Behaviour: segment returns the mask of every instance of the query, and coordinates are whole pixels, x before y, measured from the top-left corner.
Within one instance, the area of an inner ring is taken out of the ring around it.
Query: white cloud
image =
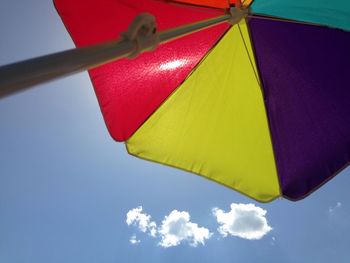
[[[190,221],[190,214],[185,211],[174,210],[168,215],[164,217],[159,227],[154,221],[151,221],[151,216],[143,212],[142,205],[128,211],[126,218],[126,224],[136,226],[138,230],[160,240],[158,244],[165,248],[177,246],[183,243],[187,243],[191,246],[196,247],[200,244],[205,245],[206,240],[210,239],[213,234],[208,229]],[[223,237],[227,237],[228,235],[240,237],[246,239],[260,239],[273,229],[267,223],[266,215],[267,211],[252,204],[239,204],[232,203],[230,212],[226,212],[216,207],[212,211],[219,225],[218,231]],[[136,245],[142,242],[133,234],[129,240],[131,244]],[[342,203],[337,203],[336,208],[340,207]],[[272,244],[276,241],[272,236]]]
[[[337,204],[335,206],[331,207],[330,207],[328,211],[330,212],[328,213],[332,213],[337,209],[341,208],[342,204],[341,202],[337,202]]]
[[[139,207],[129,210],[126,216],[126,223],[129,225],[134,225],[138,227],[140,231],[145,232],[143,233],[148,233],[152,236],[155,237],[157,233],[157,226],[155,222],[151,221],[151,216],[147,214],[142,212],[143,209],[141,205]]]
[[[136,245],[140,243],[141,241],[136,238],[136,235],[132,235],[130,238],[130,240],[129,240],[131,244]]]
[[[176,246],[183,242],[188,242],[191,246],[195,247],[199,244],[205,245],[205,240],[210,238],[212,234],[207,228],[203,227],[199,227],[198,224],[190,222],[190,216],[188,212],[184,211],[181,212],[174,209],[169,215],[165,217],[158,231],[161,237],[160,246],[165,247],[169,247]]]
[[[251,240],[256,239],[261,239],[265,235],[273,229],[267,223],[266,215],[267,211],[263,209],[252,204],[239,204],[231,203],[231,211],[227,212],[227,213],[222,210],[218,208],[214,208],[212,211],[217,220],[220,225],[218,232],[224,237],[229,235]]]

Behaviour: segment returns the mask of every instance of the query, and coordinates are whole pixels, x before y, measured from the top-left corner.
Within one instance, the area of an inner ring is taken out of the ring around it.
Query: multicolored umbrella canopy
[[[138,157],[189,171],[234,189],[262,202],[268,202],[280,196],[293,200],[301,199],[319,187],[346,166],[350,160],[350,85],[348,79],[350,72],[350,2],[346,0],[333,1],[319,0],[245,0],[242,5],[250,9],[249,17],[237,25],[223,24],[195,33],[162,45],[155,51],[147,52],[132,60],[122,59],[89,71],[107,127],[112,137],[118,141],[125,141],[129,153]],[[143,11],[155,15],[159,30],[166,29],[220,15],[231,5],[237,5],[238,1],[200,0],[177,1],[127,0],[55,0],[56,7],[76,45],[81,47],[115,39],[124,32],[135,16]]]

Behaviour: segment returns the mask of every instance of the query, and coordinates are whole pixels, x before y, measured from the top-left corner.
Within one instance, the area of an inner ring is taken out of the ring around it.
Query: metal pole
[[[0,98],[4,97],[17,92],[22,91],[38,84],[61,77],[87,70],[124,57],[127,57],[135,51],[135,41],[125,40],[118,41],[112,41],[88,47],[73,49],[36,58],[31,59],[0,67]],[[164,43],[186,35],[227,21],[231,19],[231,15],[227,14],[214,18],[205,20],[168,30],[163,31],[159,33],[159,37],[160,43]],[[138,40],[146,46],[152,45],[148,37],[144,37]],[[147,50],[147,48],[142,48],[141,52]]]

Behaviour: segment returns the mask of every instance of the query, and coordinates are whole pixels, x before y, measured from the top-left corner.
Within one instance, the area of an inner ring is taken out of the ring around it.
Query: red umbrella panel
[[[134,59],[123,59],[89,71],[108,129],[112,137],[118,141],[126,141],[136,130],[183,81],[225,32],[230,27],[227,23],[212,28],[204,30],[163,45],[153,52],[145,53]],[[56,0],[55,5],[59,13],[62,17],[76,45],[81,47],[113,40],[120,37],[121,33],[126,31],[129,25],[135,17],[141,13],[148,12],[155,16],[159,31],[194,22],[222,15],[219,11],[206,8],[193,8],[186,6],[172,5],[158,1],[147,0],[129,1],[88,1],[78,0],[74,1]]]

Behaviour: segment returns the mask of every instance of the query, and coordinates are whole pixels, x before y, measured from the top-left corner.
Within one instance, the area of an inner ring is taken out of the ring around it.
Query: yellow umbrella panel
[[[138,157],[182,169],[200,175],[236,190],[252,198],[262,202],[267,202],[281,196],[263,98],[246,23],[241,21],[240,25],[232,27],[182,84],[136,132],[127,142],[127,148],[129,153]]]

